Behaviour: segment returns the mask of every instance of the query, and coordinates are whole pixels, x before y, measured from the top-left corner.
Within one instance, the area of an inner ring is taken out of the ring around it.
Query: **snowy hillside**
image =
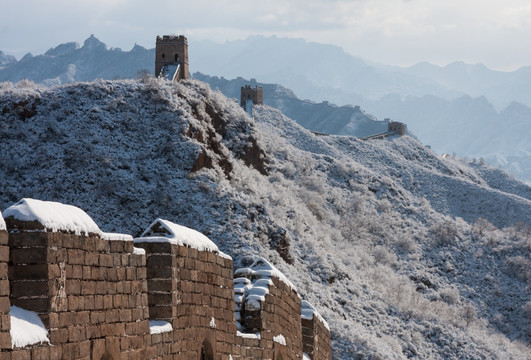
[[[143,83],[132,81],[101,81],[74,84],[48,89],[35,89],[23,81],[18,88],[5,82],[0,89],[0,155],[0,212],[23,197],[64,202],[83,208],[104,231],[137,234],[159,216],[202,232],[235,259],[235,267],[248,266],[258,255],[265,258],[286,274],[331,325],[334,359],[368,358],[373,359],[431,358],[440,359],[529,359],[531,334],[531,188],[492,168],[439,157],[409,136],[381,141],[363,141],[344,136],[316,136],[276,110],[267,106],[255,107],[255,119],[250,119],[236,103],[195,80],[174,85],[147,79]]]

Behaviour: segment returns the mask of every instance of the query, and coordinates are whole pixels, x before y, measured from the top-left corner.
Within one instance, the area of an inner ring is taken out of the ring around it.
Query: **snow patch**
[[[136,247],[133,247],[133,254],[136,255],[144,255],[146,254],[145,249]]]
[[[0,230],[6,230],[6,225],[4,220],[2,216],[2,214],[0,211]]]
[[[207,251],[219,253],[219,249],[208,237],[197,231],[184,226],[179,225],[163,219],[157,219],[143,232],[140,238],[133,239],[136,243],[151,242],[167,242],[175,245],[186,246],[202,251]]]
[[[243,338],[252,339],[256,339],[260,340],[261,338],[260,333],[243,333],[239,331],[237,331],[237,336],[239,336]]]
[[[329,331],[330,329],[328,324],[320,314],[308,301],[304,300],[302,300],[301,305],[301,318],[304,319],[308,320],[312,320],[315,315],[323,324]]]
[[[271,277],[275,277],[286,284],[291,290],[297,291],[295,286],[290,282],[284,274],[262,257],[258,257],[249,268],[244,268],[238,269],[235,273],[235,275],[241,275],[254,278],[261,279],[270,279]]]
[[[128,234],[112,233],[101,232],[100,236],[105,240],[114,241],[133,241],[133,237],[132,236]]]
[[[102,234],[97,224],[93,221],[91,217],[82,210],[77,207],[56,202],[36,200],[37,199],[24,198],[17,203],[4,211],[4,218],[11,217],[17,220],[22,221],[35,221],[41,224],[47,229],[54,231],[65,231],[72,232],[78,235],[84,234],[88,235],[89,233]]]
[[[285,346],[286,346],[286,341],[285,337],[281,334],[278,335],[273,337],[273,341]]]
[[[49,343],[48,333],[37,313],[20,308],[16,306],[11,306],[10,311],[11,327],[10,331],[12,346],[21,348],[30,345],[40,343]]]
[[[150,329],[150,334],[156,334],[165,332],[169,332],[173,330],[172,326],[169,322],[161,320],[151,320],[149,321]]]
[[[219,251],[218,254],[220,257],[231,260],[231,261],[233,260],[231,256],[221,251]]]

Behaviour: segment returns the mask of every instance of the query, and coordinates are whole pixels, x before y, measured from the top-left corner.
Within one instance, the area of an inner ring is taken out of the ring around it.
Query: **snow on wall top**
[[[252,277],[261,279],[264,278],[276,277],[290,287],[292,290],[297,291],[295,286],[290,282],[284,274],[262,257],[258,257],[249,268],[243,268],[236,270],[235,274],[236,276],[240,275],[241,276],[252,275]]]
[[[105,240],[114,241],[133,241],[133,237],[132,236],[128,234],[114,233],[101,232],[100,236]]]
[[[308,320],[312,320],[315,315],[323,324],[326,328],[330,331],[329,325],[328,324],[320,314],[308,301],[304,300],[302,300],[301,305],[301,318],[304,319]]]
[[[47,229],[54,231],[58,231],[62,230],[72,232],[78,235],[84,234],[88,235],[89,233],[102,234],[98,226],[89,215],[79,208],[71,205],[66,205],[58,202],[44,201],[28,198],[24,198],[17,203],[4,211],[4,218],[12,217],[16,220],[23,221],[35,221],[41,224]]]
[[[134,239],[135,243],[150,242],[168,242],[172,244],[191,247],[201,251],[207,251],[219,253],[218,247],[207,237],[201,233],[193,229],[173,223],[167,220],[161,219],[157,219],[142,233],[141,237]]]
[[[0,230],[6,230],[6,225],[4,220],[2,216],[2,214],[0,211]]]
[[[249,268],[242,268],[235,271],[234,279],[235,305],[236,325],[238,330],[245,330],[241,322],[243,320],[242,313],[243,310],[249,310],[253,311],[261,309],[261,303],[265,300],[265,296],[270,293],[269,287],[273,285],[271,277],[276,277],[296,292],[295,286],[286,278],[286,276],[264,258],[258,257]]]

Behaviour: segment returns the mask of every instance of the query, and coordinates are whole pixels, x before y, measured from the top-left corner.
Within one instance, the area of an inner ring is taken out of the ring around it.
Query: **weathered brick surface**
[[[246,311],[243,324],[248,332],[260,332],[260,340],[254,339],[242,338],[242,344],[243,347],[240,359],[266,358],[277,358],[281,356],[284,359],[301,359],[303,351],[302,346],[301,305],[301,300],[297,293],[286,284],[275,277],[271,277],[273,284],[269,286],[269,293],[265,295],[265,299],[261,304],[261,309],[254,311]],[[286,342],[286,346],[274,341],[273,338],[278,335],[282,335]]]
[[[30,310],[38,312],[49,332],[51,347],[32,347],[28,349],[17,349],[16,354],[22,358],[29,355],[31,359],[46,358],[82,359],[119,358],[125,354],[141,354],[136,350],[144,348],[144,338],[149,332],[149,318],[146,273],[144,255],[132,255],[133,245],[131,241],[108,241],[96,236],[86,236],[55,232],[23,232],[23,224],[17,223],[17,231],[9,234],[9,276],[11,303]],[[121,351],[126,345],[128,350]],[[3,284],[0,279],[0,291]]]
[[[10,286],[8,278],[9,247],[7,246],[8,242],[8,233],[4,230],[0,230],[0,350],[5,349],[11,349],[10,325],[9,310],[10,304],[9,300],[10,290]]]
[[[210,252],[204,252],[191,248],[163,243],[140,243],[136,246],[146,249],[146,263],[148,279],[148,300],[151,319],[169,320],[173,327],[173,333],[151,335],[151,346],[146,349],[146,358],[162,358],[172,356],[176,359],[200,358],[201,352],[216,354],[216,359],[227,359],[233,352],[235,333],[234,310],[232,279],[232,261],[218,256]]]
[[[300,300],[296,293],[275,277],[261,309],[252,320],[261,334],[261,339],[245,339],[236,335],[232,260],[213,253],[167,243],[139,243],[134,246],[145,248],[146,255],[134,255],[132,241],[107,241],[96,235],[86,236],[57,232],[23,231],[27,229],[38,229],[38,225],[32,223],[27,228],[19,221],[8,236],[0,231],[0,351],[0,359],[198,359],[202,356],[208,359],[277,359],[301,359],[303,349],[303,330],[300,318]],[[50,345],[36,345],[21,349],[11,349],[9,310],[10,303],[38,313],[49,332]],[[310,338],[313,344],[312,359],[330,359],[329,334],[323,325],[314,321]],[[172,324],[173,331],[150,335],[149,319],[166,320]],[[284,335],[286,346],[272,340],[275,335]]]
[[[329,360],[331,359],[330,336],[330,332],[320,320],[315,315],[311,320],[307,319],[302,319],[303,350],[311,359],[318,359]]]

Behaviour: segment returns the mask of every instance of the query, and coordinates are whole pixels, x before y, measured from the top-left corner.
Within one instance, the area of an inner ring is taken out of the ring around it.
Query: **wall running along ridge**
[[[216,245],[202,234],[161,219],[156,220],[141,238],[133,239],[127,235],[103,233],[93,226],[91,232],[76,231],[71,222],[82,220],[88,222],[90,218],[85,214],[70,221],[61,214],[61,204],[25,199],[4,212],[6,227],[0,226],[0,359],[233,359],[303,359],[303,348],[307,357],[314,360],[331,360],[330,335],[326,322],[316,312],[314,317],[306,311],[301,320],[301,299],[287,279],[265,260],[259,258],[251,268],[237,271],[236,296],[238,303],[236,307],[232,259],[218,250]],[[12,346],[10,306],[15,306],[37,313],[48,333],[48,342],[36,343],[17,348]],[[41,224],[43,214],[49,215],[51,208],[59,218],[47,223],[59,224],[53,230]],[[33,206],[36,213],[19,215]],[[242,281],[248,290],[242,290]]]

